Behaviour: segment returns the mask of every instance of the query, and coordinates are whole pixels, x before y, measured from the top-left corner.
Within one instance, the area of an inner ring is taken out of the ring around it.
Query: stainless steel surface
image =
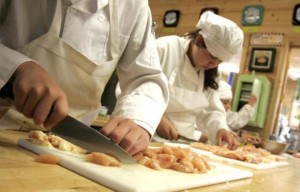
[[[274,140],[267,139],[263,141],[262,147],[266,150],[274,154],[278,154],[279,155],[283,153],[287,150],[289,144],[287,143],[280,142],[275,140]]]
[[[71,117],[67,115],[67,117],[51,130],[55,134],[76,145],[90,152],[100,152],[108,154],[113,156],[119,159],[123,163],[127,163],[132,164],[136,162],[132,156],[131,156],[124,150],[118,145],[105,136],[99,132],[90,127]]]

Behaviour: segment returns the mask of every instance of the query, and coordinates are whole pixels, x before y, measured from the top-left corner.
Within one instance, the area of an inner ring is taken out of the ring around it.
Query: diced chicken
[[[42,154],[38,156],[35,159],[36,162],[50,164],[55,164],[59,163],[59,158],[57,156],[50,154]]]
[[[162,147],[156,148],[149,148],[141,152],[140,152],[133,156],[137,161],[138,163],[153,169],[159,170],[160,169],[170,169],[181,172],[188,173],[204,173],[210,170],[210,166],[206,160],[197,156],[199,155],[195,153],[188,148],[174,147],[163,145]]]
[[[235,150],[230,150],[226,148],[218,146],[216,146],[200,143],[193,143],[192,146],[193,147],[204,150],[209,151],[217,155],[228,158],[242,161],[250,163],[257,164],[264,162],[265,163],[269,163],[273,161],[279,161],[279,158],[267,151],[261,148],[257,148],[253,145],[249,145],[241,146]]]
[[[177,159],[174,155],[164,154],[159,154],[158,153],[157,158],[159,162],[159,165],[163,168],[168,168],[172,166],[177,160]]]
[[[55,135],[48,135],[44,133],[41,131],[31,131],[28,136],[30,142],[47,147],[55,148],[59,150],[65,151],[78,154],[86,154],[86,150],[83,149]],[[86,160],[94,163],[106,166],[119,166],[121,165],[120,161],[119,161],[115,158],[106,154],[97,152],[93,152],[93,153],[86,155]],[[53,157],[53,154],[52,156],[48,154],[49,155],[42,155],[38,157],[37,157],[36,161],[39,162],[49,163],[53,162],[54,163],[59,161]]]
[[[107,155],[103,153],[97,152],[92,152],[94,153],[87,154],[85,157],[87,161],[101,165],[106,166],[119,166],[121,165],[120,161],[119,161],[115,158],[111,156]]]
[[[145,156],[139,160],[138,163],[145,166],[156,170],[160,170],[161,168],[158,160],[156,159],[152,159],[148,157]]]

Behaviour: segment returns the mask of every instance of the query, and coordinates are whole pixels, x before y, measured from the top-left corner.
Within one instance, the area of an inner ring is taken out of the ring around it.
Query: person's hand
[[[161,137],[170,140],[177,140],[179,137],[178,131],[177,130],[173,124],[173,123],[168,120],[167,118],[163,117],[162,116],[161,122],[160,122],[156,131],[156,133]]]
[[[241,134],[242,141],[245,143],[248,143],[256,145],[261,145],[263,142],[262,138],[257,134],[258,135],[254,134],[256,135],[246,132],[248,131],[242,131]]]
[[[249,99],[248,104],[252,106],[253,107],[257,101],[257,97],[256,96],[252,94]]]
[[[16,109],[21,113],[28,118],[32,118],[35,124],[44,126],[45,128],[50,129],[65,117],[68,113],[68,106],[67,97],[53,79],[42,67],[35,63],[30,61],[22,64],[18,67],[13,75],[13,80],[14,104]]]
[[[144,129],[136,124],[133,120],[114,116],[109,119],[109,120],[99,131],[121,147],[131,155],[133,155],[147,148],[150,142],[151,137],[149,133]]]
[[[208,139],[208,137],[206,135],[202,134],[199,140],[199,142],[205,143]]]
[[[227,145],[227,148],[231,150],[232,150],[236,149],[239,145],[239,143],[234,139],[230,133],[230,132],[225,129],[220,129],[217,133],[217,143],[220,147],[221,146]]]

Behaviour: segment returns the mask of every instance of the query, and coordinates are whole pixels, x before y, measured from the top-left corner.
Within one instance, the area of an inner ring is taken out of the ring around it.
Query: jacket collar
[[[198,84],[199,84],[199,78],[198,73],[194,67],[193,66],[190,60],[187,55],[188,48],[191,41],[191,39],[186,39],[184,42],[184,54],[185,52],[184,59],[184,64],[182,74],[183,72],[184,77],[191,80],[193,83]]]

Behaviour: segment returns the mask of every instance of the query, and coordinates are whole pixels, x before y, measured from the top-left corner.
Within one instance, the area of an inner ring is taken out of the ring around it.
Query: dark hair
[[[216,90],[219,88],[218,82],[217,84],[216,80],[218,76],[218,67],[216,67],[204,71],[204,89],[208,89],[208,87],[209,87]],[[200,35],[199,32],[202,29],[197,29],[197,30],[189,32],[182,36],[190,39],[194,39],[193,40]],[[204,48],[206,48],[205,44],[203,42]]]

